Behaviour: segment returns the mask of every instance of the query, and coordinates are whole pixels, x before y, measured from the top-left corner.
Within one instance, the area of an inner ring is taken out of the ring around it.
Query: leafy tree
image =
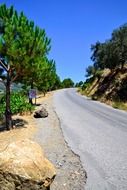
[[[65,88],[69,88],[74,87],[74,82],[71,80],[73,79],[67,78],[63,80],[62,83],[62,87]]]
[[[106,68],[113,69],[118,68],[120,65],[122,70],[125,64],[127,64],[127,24],[124,24],[124,25],[113,31],[111,39],[108,40],[103,43],[97,42],[96,43],[96,44],[91,46],[92,55],[91,58],[94,64],[93,63],[93,67],[97,70],[101,70]],[[89,77],[90,74],[94,74],[92,72],[93,68],[91,66],[87,68],[87,73]]]
[[[45,95],[48,90],[52,90],[55,82],[56,76],[56,71],[55,62],[53,60],[49,60],[46,58],[44,58],[40,63],[38,66],[38,72],[36,73],[35,86],[41,91],[43,91],[44,95]]]
[[[76,82],[75,87],[82,87],[83,83],[83,81],[81,81],[77,83]]]
[[[62,87],[61,81],[59,76],[56,74],[55,79],[54,85],[52,89],[53,90],[61,89]]]
[[[123,25],[117,29],[113,31],[112,36],[112,41],[114,42],[115,46],[116,53],[118,56],[119,63],[121,66],[122,69],[127,62],[127,24],[125,24]]]
[[[91,77],[95,75],[96,70],[94,66],[91,65],[87,67],[86,70],[86,75],[84,76],[88,77]]]
[[[1,33],[0,44],[0,67],[2,71],[0,72],[2,73],[0,77],[6,87],[6,125],[7,129],[10,129],[12,121],[11,117],[10,102],[10,86],[13,81],[18,80],[24,80],[29,78],[31,82],[31,86],[33,82],[34,74],[36,73],[39,61],[44,57],[45,57],[50,49],[50,41],[46,36],[46,35],[45,31],[38,28],[39,27],[34,27],[34,23],[30,21],[24,16],[23,12],[22,12],[18,15],[17,13],[12,6],[9,8],[6,7],[6,5],[1,5],[0,8],[0,29]]]

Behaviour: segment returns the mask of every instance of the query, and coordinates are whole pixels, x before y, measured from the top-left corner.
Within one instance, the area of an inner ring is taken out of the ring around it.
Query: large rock
[[[9,144],[3,152],[0,152],[0,190],[21,190],[19,189],[26,190],[37,190],[41,189],[44,190],[49,189],[50,185],[52,182],[56,174],[54,166],[45,158],[41,148],[38,144],[32,141],[28,140],[22,140],[24,141],[19,141]]]
[[[39,110],[35,111],[34,116],[36,118],[43,118],[48,117],[48,113],[46,109],[43,107]]]

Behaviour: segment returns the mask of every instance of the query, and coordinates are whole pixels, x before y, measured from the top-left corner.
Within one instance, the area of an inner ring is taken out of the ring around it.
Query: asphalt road
[[[127,190],[127,112],[117,110],[96,101],[91,100],[78,94],[75,89],[66,89],[58,91],[54,94],[54,107],[59,118],[65,139],[74,152],[80,156],[84,168],[85,168],[88,177],[87,182],[85,189],[88,190]]]

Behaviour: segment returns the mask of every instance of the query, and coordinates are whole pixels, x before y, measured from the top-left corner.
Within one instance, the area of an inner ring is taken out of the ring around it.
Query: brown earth
[[[113,70],[105,69],[99,78],[97,77],[91,78],[89,84],[81,93],[82,94],[92,98],[94,100],[98,100],[114,107],[115,108],[126,110],[127,110],[127,69],[126,67],[122,70],[119,68]]]

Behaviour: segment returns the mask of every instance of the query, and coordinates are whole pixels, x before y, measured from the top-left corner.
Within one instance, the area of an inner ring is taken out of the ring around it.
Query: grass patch
[[[87,95],[87,94],[85,90],[82,90],[81,88],[77,91],[82,95],[88,96]]]
[[[127,111],[127,104],[119,101],[116,101],[112,103],[112,107],[116,109],[119,109]]]

